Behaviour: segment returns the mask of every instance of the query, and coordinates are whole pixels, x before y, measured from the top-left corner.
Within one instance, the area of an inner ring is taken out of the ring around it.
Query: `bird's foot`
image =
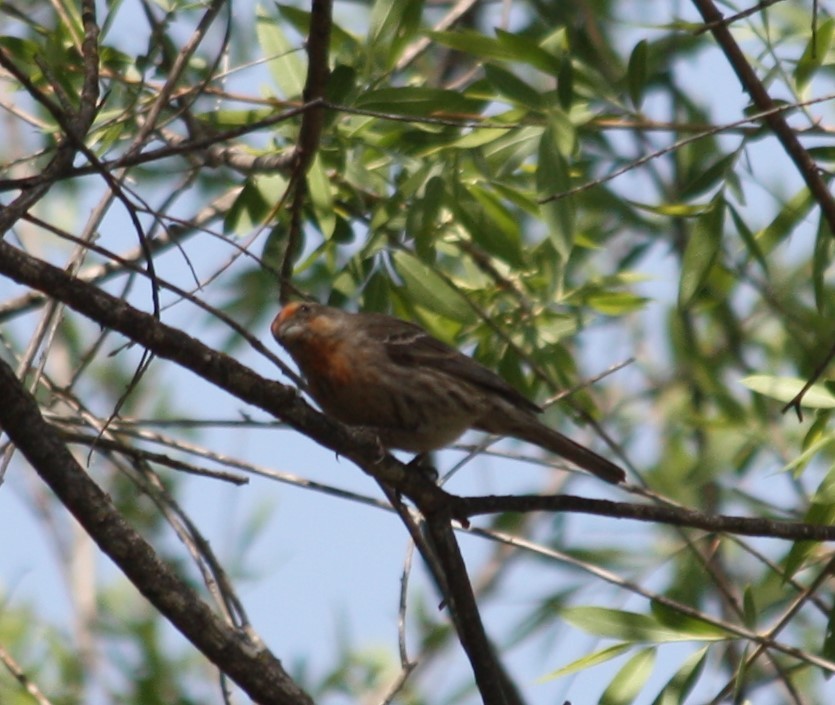
[[[425,453],[420,453],[413,458],[407,465],[408,468],[416,470],[433,483],[437,483],[439,476],[439,472],[438,471],[431,462],[429,454]]]

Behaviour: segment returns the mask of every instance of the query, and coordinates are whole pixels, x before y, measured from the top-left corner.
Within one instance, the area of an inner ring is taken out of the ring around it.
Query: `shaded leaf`
[[[482,100],[474,100],[457,91],[424,87],[396,87],[367,91],[359,96],[355,105],[364,109],[408,115],[423,116],[461,112],[478,112],[482,104]]]
[[[699,293],[713,266],[717,259],[721,244],[724,218],[724,199],[718,196],[714,200],[710,209],[698,217],[692,229],[683,255],[679,291],[678,302],[679,308],[687,308]]]
[[[306,175],[309,195],[322,233],[327,237],[333,236],[336,225],[332,187],[322,163],[321,154],[317,153]]]
[[[572,197],[553,198],[569,190],[571,183],[568,164],[557,145],[557,137],[551,127],[542,134],[539,147],[536,180],[538,193],[541,199],[540,206],[541,215],[548,227],[549,235],[562,260],[567,260],[573,247],[576,216],[576,209]]]
[[[822,211],[819,218],[814,251],[812,259],[812,280],[817,311],[824,316],[831,306],[825,283],[825,274],[832,261],[833,241],[833,234]]]
[[[643,101],[644,92],[646,87],[648,70],[648,44],[646,40],[641,40],[636,45],[631,52],[628,63],[627,72],[627,82],[630,98],[633,104],[636,108],[640,108]]]
[[[540,107],[543,103],[542,94],[511,72],[494,64],[487,64],[484,68],[486,78],[496,89],[501,96],[517,104],[534,109]]]
[[[835,604],[830,609],[822,647],[822,657],[831,661],[835,660]],[[832,676],[830,672],[823,673],[828,678]]]
[[[417,304],[429,310],[456,321],[464,323],[470,322],[474,319],[475,315],[471,308],[465,303],[461,295],[433,270],[408,252],[397,251],[392,256],[396,270],[402,279],[410,298]]]

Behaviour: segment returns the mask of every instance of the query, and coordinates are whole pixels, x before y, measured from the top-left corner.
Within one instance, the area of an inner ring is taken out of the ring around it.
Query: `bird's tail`
[[[514,413],[507,416],[497,424],[490,423],[484,424],[483,430],[504,435],[510,435],[520,440],[534,444],[567,460],[607,482],[617,484],[624,482],[626,477],[622,468],[586,447],[572,440],[563,434],[544,425],[533,415],[524,414],[525,418],[520,418],[521,414]]]

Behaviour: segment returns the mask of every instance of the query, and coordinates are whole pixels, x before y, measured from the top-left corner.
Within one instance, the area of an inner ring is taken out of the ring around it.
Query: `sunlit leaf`
[[[807,381],[799,378],[767,375],[751,375],[740,380],[741,384],[756,392],[785,403],[793,400],[805,385]],[[813,384],[804,394],[800,401],[802,407],[824,409],[835,408],[835,396],[823,384]]]
[[[803,519],[804,523],[823,525],[831,524],[835,519],[835,467],[832,467],[821,482]],[[820,542],[810,540],[806,541],[801,540],[794,543],[786,559],[785,566],[784,581],[790,580],[804,565],[809,557],[820,546]]]
[[[805,219],[815,204],[815,200],[811,195],[808,188],[804,187],[788,201],[770,223],[756,234],[756,238],[763,253],[769,253],[789,236]]]
[[[633,644],[625,643],[619,643],[587,655],[543,676],[539,681],[543,682],[555,679],[584,670],[613,659],[633,648]]]
[[[829,18],[817,25],[815,33],[811,35],[808,43],[796,66],[794,76],[798,91],[803,92],[808,86],[813,77],[827,59],[835,30],[835,20]]]
[[[294,44],[285,34],[280,23],[275,16],[267,14],[263,7],[259,5],[256,9],[256,33],[264,55],[269,58],[267,65],[276,84],[285,98],[291,98],[300,97],[303,91],[305,79],[305,68],[301,58],[304,54],[301,40]]]
[[[631,643],[659,643],[681,641],[709,641],[727,639],[727,633],[714,626],[712,633],[703,626],[707,623],[700,623],[699,628],[691,631],[675,629],[664,625],[650,615],[598,607],[572,607],[563,611],[562,616],[567,622],[582,630],[600,637],[616,638]]]
[[[613,291],[611,292],[603,292],[589,296],[587,302],[589,306],[601,313],[614,316],[623,315],[643,308],[650,300],[644,297],[628,292],[621,292]]]
[[[708,647],[703,647],[692,654],[687,658],[679,669],[667,683],[653,702],[653,705],[681,705],[689,695],[704,669],[708,653]]]
[[[656,648],[645,648],[637,653],[621,668],[602,695],[599,701],[600,705],[629,705],[640,693],[652,672],[656,658]]]

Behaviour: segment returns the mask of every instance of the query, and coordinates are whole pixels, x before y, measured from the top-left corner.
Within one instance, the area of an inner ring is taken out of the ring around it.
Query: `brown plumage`
[[[535,415],[542,410],[493,372],[457,350],[432,337],[417,325],[386,315],[373,313],[350,313],[318,304],[294,302],[285,306],[272,323],[271,333],[295,360],[308,383],[311,395],[326,413],[346,424],[367,427],[376,433],[385,447],[401,449],[421,454],[444,447],[470,428],[529,442],[562,457],[610,483],[624,482],[625,474],[617,465],[541,423]]]

